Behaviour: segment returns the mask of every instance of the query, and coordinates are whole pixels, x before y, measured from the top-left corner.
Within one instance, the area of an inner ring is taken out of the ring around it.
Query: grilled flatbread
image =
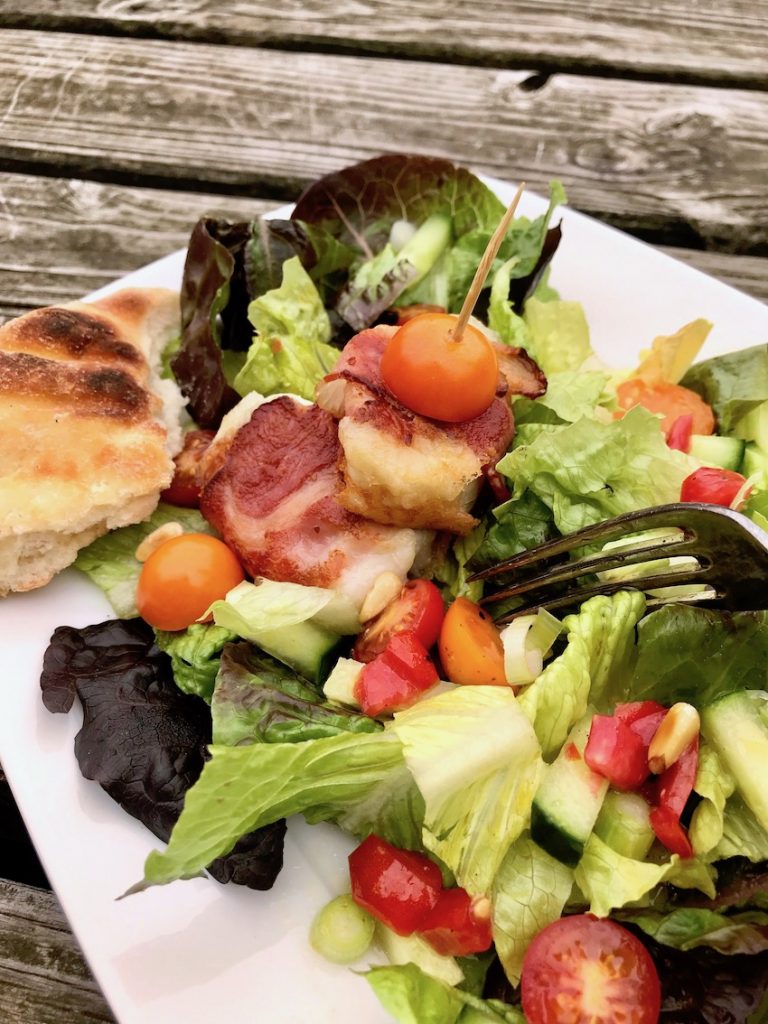
[[[157,379],[154,371],[164,345],[180,331],[178,294],[164,289],[126,289],[94,302],[37,309],[0,327],[0,594],[40,587],[73,561],[79,549],[110,529],[143,520],[154,510],[161,490],[169,484],[173,473],[172,457],[181,446],[179,414],[184,403],[174,383]]]

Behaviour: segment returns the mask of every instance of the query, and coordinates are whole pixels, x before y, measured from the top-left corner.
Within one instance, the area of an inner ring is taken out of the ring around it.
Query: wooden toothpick
[[[493,234],[481,259],[451,335],[452,341],[460,341],[462,335],[471,316],[480,293],[516,210],[527,183],[522,182],[515,195]]]

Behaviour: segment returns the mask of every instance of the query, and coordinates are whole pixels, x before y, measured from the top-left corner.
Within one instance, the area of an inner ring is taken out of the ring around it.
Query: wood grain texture
[[[91,32],[118,32],[264,46],[330,50],[456,61],[506,67],[634,73],[679,80],[725,82],[758,85],[768,77],[768,2],[764,0],[722,0],[716,4],[685,0],[488,0],[480,5],[473,0],[337,0],[308,0],[277,3],[272,0],[244,0],[223,4],[214,0],[175,3],[153,0],[0,0],[0,24]]]
[[[0,1020],[5,1024],[90,1024],[115,1021],[85,963],[58,904],[52,894],[30,887],[0,880]]]
[[[16,174],[0,174],[0,322],[36,306],[69,302],[153,260],[185,246],[193,221],[205,212],[235,220],[251,218],[275,206],[275,201],[109,185],[74,179],[55,179]],[[762,300],[768,302],[768,258],[731,255],[668,247],[665,251]]]
[[[566,180],[573,206],[665,242],[702,241],[709,247],[756,253],[768,250],[768,195],[763,184],[768,143],[768,93],[555,75],[537,92],[525,89],[526,73],[424,63],[395,61],[52,33],[0,32],[4,60],[0,66],[0,139],[5,167],[43,166],[62,173],[170,181],[249,193],[295,195],[303,184],[324,172],[387,150],[449,155],[480,170],[510,179],[523,177],[539,190],[552,175]]]

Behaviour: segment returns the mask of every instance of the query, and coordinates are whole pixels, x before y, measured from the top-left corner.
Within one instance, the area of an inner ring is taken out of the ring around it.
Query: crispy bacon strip
[[[506,392],[513,386],[516,393],[537,396],[546,389],[546,379],[524,352],[499,346],[501,375],[497,397],[482,415],[462,423],[439,423],[418,415],[402,406],[383,384],[380,368],[383,351],[395,328],[380,326],[360,332],[348,343],[334,372],[323,380],[317,391],[317,403],[339,418],[339,437],[343,450],[344,487],[338,498],[345,508],[379,522],[467,533],[477,522],[468,512],[475,498],[484,466],[494,466],[514,437],[514,423]]]
[[[370,522],[344,508],[337,500],[342,481],[338,466],[341,453],[335,419],[315,405],[302,404],[288,397],[280,397],[259,406],[208,468],[200,499],[201,511],[237,553],[247,571],[254,576],[338,589],[359,606],[378,576],[389,569],[404,579],[414,560],[421,537],[414,529],[397,529]]]

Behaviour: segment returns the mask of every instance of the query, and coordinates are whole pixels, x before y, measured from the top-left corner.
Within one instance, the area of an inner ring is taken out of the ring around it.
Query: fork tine
[[[646,590],[671,586],[702,582],[707,583],[708,567],[701,566],[697,568],[683,567],[677,572],[668,572],[655,574],[629,584],[625,581],[605,582],[572,588],[558,597],[543,601],[534,601],[501,616],[495,620],[498,624],[505,624],[520,616],[539,609],[552,610],[577,605],[596,595],[610,595],[622,590]],[[515,595],[513,591],[505,590],[494,594],[491,600],[500,601]]]
[[[490,579],[497,575],[518,570],[528,565],[566,553],[577,547],[596,541],[607,543],[627,535],[660,526],[678,527],[687,532],[684,519],[685,506],[660,506],[621,515],[610,521],[592,525],[574,533],[555,539],[537,547],[530,549],[470,576],[468,582]]]
[[[586,574],[615,569],[650,561],[656,558],[695,553],[695,541],[688,539],[678,539],[672,537],[667,540],[660,538],[639,548],[628,548],[593,554],[577,560],[557,565],[538,575],[525,577],[520,581],[512,583],[501,592],[504,597],[517,596],[540,587],[568,581]],[[481,600],[482,604],[500,599],[498,594],[491,594]]]

